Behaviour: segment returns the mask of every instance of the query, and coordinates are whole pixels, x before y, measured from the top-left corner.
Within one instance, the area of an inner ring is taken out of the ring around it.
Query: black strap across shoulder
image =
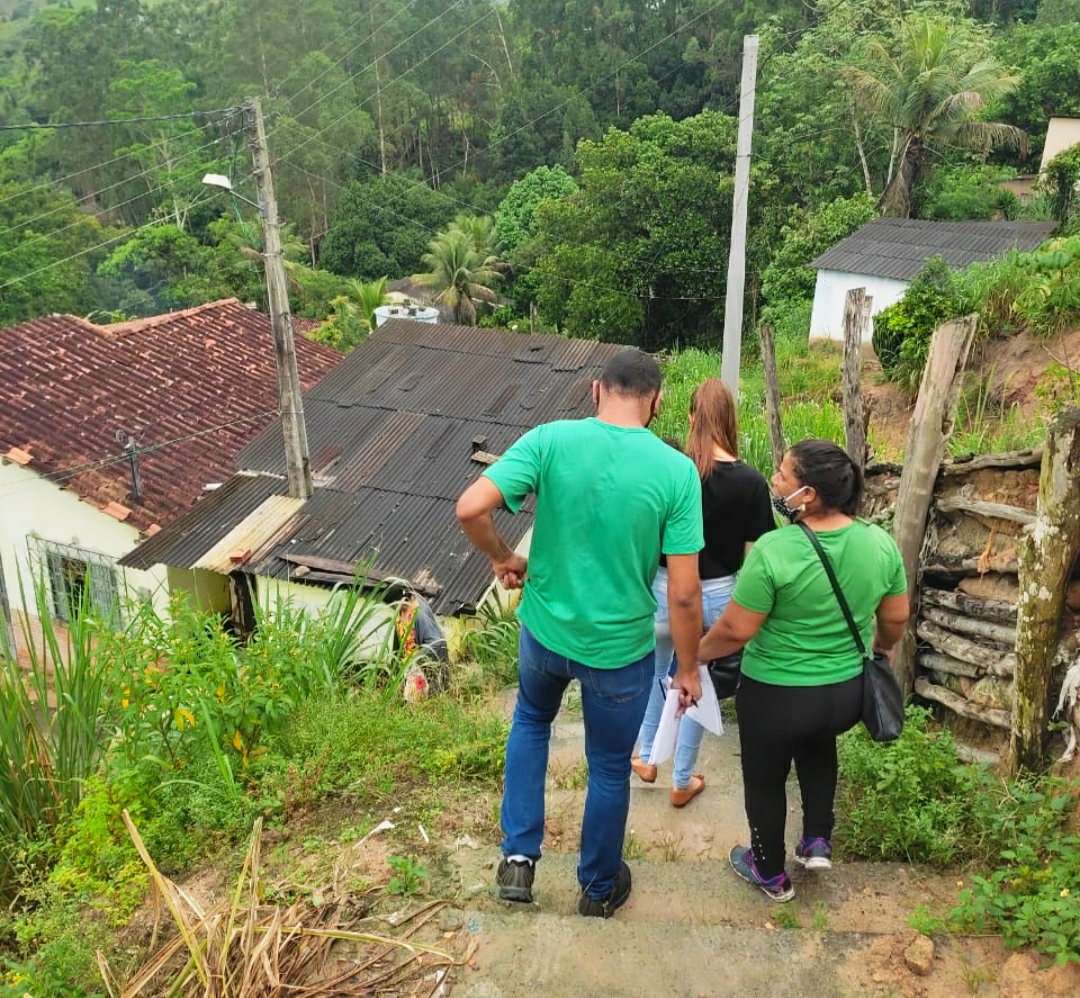
[[[867,656],[865,646],[846,600],[841,590],[836,576],[830,561],[820,542],[813,531],[800,521],[797,525],[804,531],[817,553],[822,563],[842,612],[853,637],[858,650],[864,660]]]

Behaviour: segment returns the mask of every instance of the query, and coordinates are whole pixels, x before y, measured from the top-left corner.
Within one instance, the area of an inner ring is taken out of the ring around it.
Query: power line
[[[144,447],[137,447],[135,453],[139,456],[152,453],[239,425],[257,421],[280,414],[280,409],[274,408],[263,412],[251,414]],[[51,473],[39,475],[39,479],[54,484],[65,482],[91,471],[97,470],[118,463],[130,461],[131,451],[125,451],[98,460],[67,468]],[[12,483],[7,490],[0,489],[0,495],[9,496],[32,488],[25,483]]]
[[[6,124],[0,126],[0,131],[73,128],[117,125],[153,121],[164,121],[186,119],[219,114],[228,114],[236,112],[236,107],[179,113],[170,115],[152,115],[115,119],[105,119],[85,121],[44,123]]]

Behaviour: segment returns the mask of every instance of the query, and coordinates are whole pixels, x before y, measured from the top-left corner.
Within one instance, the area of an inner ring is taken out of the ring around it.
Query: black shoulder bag
[[[815,533],[800,521],[800,526],[816,550],[831,584],[837,600],[863,661],[863,696],[862,721],[874,742],[889,742],[898,739],[904,726],[904,708],[903,695],[887,658],[882,654],[868,655],[857,626],[841,590],[833,568]]]

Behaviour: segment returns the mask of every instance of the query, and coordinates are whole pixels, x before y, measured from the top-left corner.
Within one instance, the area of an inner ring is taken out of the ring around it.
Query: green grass
[[[777,362],[781,400],[781,416],[787,445],[812,436],[843,443],[844,435],[842,407],[834,400],[840,384],[840,349],[832,344],[808,344],[804,337],[785,337],[777,342]],[[720,352],[686,349],[672,355],[664,366],[664,401],[653,427],[658,435],[685,442],[690,401],[694,388],[706,378],[720,377]],[[764,375],[760,361],[751,360],[744,364],[740,381],[739,408],[740,457],[769,477],[774,470],[765,407]]]

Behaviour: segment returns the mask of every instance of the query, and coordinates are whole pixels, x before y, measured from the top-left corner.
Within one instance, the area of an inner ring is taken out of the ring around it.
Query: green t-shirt
[[[744,674],[763,683],[788,686],[817,686],[845,681],[859,674],[862,662],[819,556],[800,527],[792,525],[765,535],[755,543],[740,573],[731,599],[747,610],[768,615],[743,652],[742,669]],[[893,538],[878,527],[859,520],[845,527],[816,534],[832,565],[868,652],[873,638],[875,612],[883,596],[905,594],[907,587],[902,559]]]
[[[703,546],[701,485],[694,463],[646,429],[618,427],[592,418],[545,423],[522,435],[485,474],[499,489],[508,509],[515,514],[528,494],[536,494],[536,510],[525,589],[518,615],[542,645],[556,653],[596,668],[618,668],[640,659],[654,647],[653,620],[657,605],[651,590],[660,555],[696,554]]]

